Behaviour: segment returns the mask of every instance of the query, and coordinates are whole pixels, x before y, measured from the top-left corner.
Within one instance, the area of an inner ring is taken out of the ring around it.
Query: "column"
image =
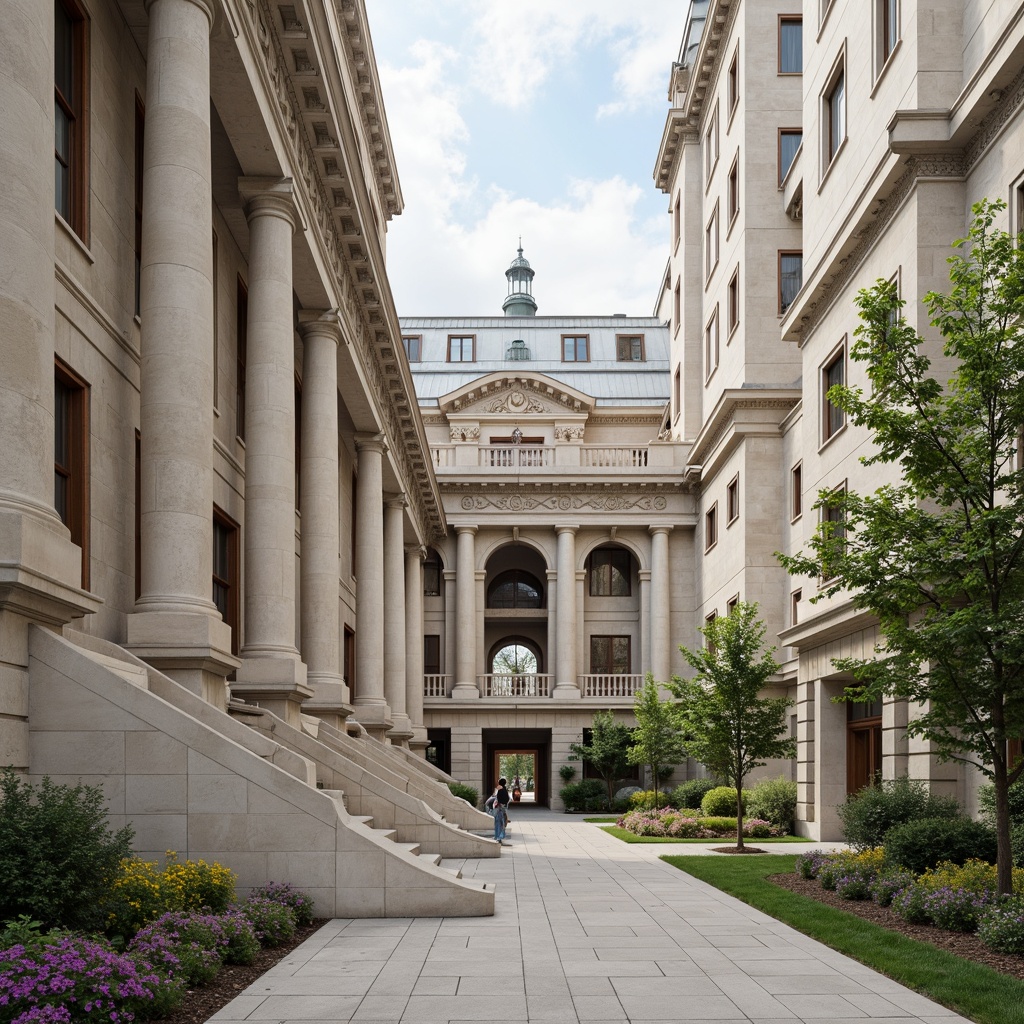
[[[146,208],[142,227],[141,308],[141,596],[127,622],[127,647],[212,703],[225,704],[225,675],[239,663],[230,655],[231,637],[212,600],[213,392],[213,295],[209,59],[209,40],[213,11],[207,0],[154,0],[148,6],[146,121],[143,180]]]
[[[669,546],[668,537],[672,526],[651,526],[649,530],[651,537],[650,628],[651,646],[649,665],[656,681],[660,683],[667,681],[670,675],[671,654],[670,615],[671,608]]]
[[[640,588],[640,629],[641,651],[640,657],[636,664],[637,670],[643,673],[651,670],[651,638],[650,619],[651,581],[652,571],[648,570],[638,570],[638,576]]]
[[[340,728],[350,711],[348,689],[342,678],[339,621],[340,554],[337,367],[340,327],[336,311],[300,314],[300,328],[303,338],[303,386],[301,412],[302,450],[301,475],[301,653],[307,667],[307,682],[314,695],[302,708]]]
[[[423,655],[423,561],[426,549],[416,543],[405,547],[405,615],[406,629],[405,642],[406,664],[406,711],[411,723],[413,735],[408,745],[422,754],[428,744],[427,733],[423,723],[424,670]]]
[[[384,681],[386,701],[391,710],[393,725],[388,735],[394,744],[406,745],[413,733],[406,707],[406,602],[404,524],[407,502],[404,494],[387,499],[385,503],[384,526],[385,607],[387,611],[384,624]]]
[[[557,542],[557,617],[556,634],[557,640],[555,685],[551,695],[556,698],[579,698],[580,694],[576,676],[576,590],[575,535],[579,526],[560,526],[556,528]]]
[[[249,226],[249,291],[246,378],[246,450],[245,461],[244,588],[245,642],[241,652],[243,660],[232,693],[267,708],[298,727],[301,703],[313,695],[295,641],[295,386],[292,269],[291,248],[296,219],[290,180],[240,179],[239,186]]]
[[[0,716],[0,763],[28,769],[28,624],[34,621],[58,628],[70,619],[98,610],[100,601],[81,591],[81,549],[72,542],[54,507],[54,217],[54,14],[52,6],[28,0],[6,3],[0,40],[0,156],[0,300],[0,572],[0,674],[3,704]]]
[[[354,715],[373,737],[382,740],[393,724],[385,697],[384,676],[384,546],[382,481],[383,475],[383,456],[387,449],[383,433],[357,435],[355,439],[358,462],[356,497],[357,508],[356,567],[356,677],[358,681]]]
[[[546,572],[547,614],[547,628],[546,632],[547,642],[544,672],[549,676],[548,680],[549,688],[553,690],[557,658],[557,571],[549,568]]]
[[[456,669],[455,685],[452,694],[453,699],[465,699],[478,698],[480,694],[477,684],[476,659],[477,645],[476,624],[475,547],[474,538],[478,528],[474,526],[457,526],[456,530],[457,538],[456,563],[456,607],[457,621],[455,665]]]
[[[446,689],[450,697],[456,676],[457,624],[457,575],[455,569],[443,569],[443,575],[445,616],[444,617],[444,630],[443,669],[446,679]]]

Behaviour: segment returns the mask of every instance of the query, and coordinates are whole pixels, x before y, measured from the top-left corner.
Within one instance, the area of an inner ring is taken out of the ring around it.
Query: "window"
[[[727,206],[728,224],[731,225],[739,211],[739,188],[738,165],[738,152],[731,166],[728,177],[727,198]]]
[[[840,553],[843,549],[845,540],[845,513],[839,501],[845,493],[845,484],[834,490],[828,502],[821,509],[821,519],[822,533],[829,535],[838,542],[837,546]],[[831,579],[834,575],[829,559],[823,556],[822,561],[822,580]]]
[[[713,611],[705,616],[705,629],[711,626],[716,620],[718,616],[717,611]],[[714,655],[717,649],[715,644],[705,635],[705,647],[710,654]]]
[[[245,434],[246,359],[247,351],[247,289],[240,275],[237,280],[236,317],[236,436],[244,441]]]
[[[845,414],[839,406],[829,399],[828,393],[832,387],[844,385],[845,379],[845,342],[830,358],[821,371],[822,417],[822,442],[827,441],[837,433],[845,424]]]
[[[705,153],[705,182],[709,182],[719,156],[719,137],[718,110],[717,105],[712,114],[704,139]]]
[[[740,315],[739,310],[740,299],[739,294],[739,268],[737,267],[729,281],[727,297],[728,330],[730,334],[735,330],[739,323],[739,319]]]
[[[705,514],[705,551],[711,549],[717,542],[717,536],[718,524],[717,519],[718,515],[717,502],[711,506]]]
[[[623,548],[611,547],[596,548],[588,557],[587,566],[590,596],[603,597],[631,597],[632,557],[629,551]]]
[[[790,605],[791,619],[791,625],[796,625],[800,620],[799,612],[802,599],[802,590],[799,589],[792,592]]]
[[[789,171],[802,143],[802,129],[790,129],[785,128],[779,129],[778,150],[778,181],[781,186]]]
[[[673,400],[674,416],[678,417],[681,411],[681,368],[677,367],[674,374],[673,381]]]
[[[409,362],[421,362],[421,358],[422,336],[403,336],[402,340],[406,353]]]
[[[729,525],[739,518],[740,513],[739,494],[739,473],[730,482],[727,487],[726,503],[727,505],[727,525]]]
[[[823,140],[823,168],[828,169],[846,138],[846,119],[845,76],[843,64],[841,62],[835,71],[823,96],[822,110]]]
[[[238,544],[239,526],[219,508],[213,506],[213,561],[212,598],[222,617],[231,629],[231,653],[237,656],[239,649],[239,569]]]
[[[672,214],[672,232],[673,250],[677,247],[680,239],[681,231],[681,195],[677,194],[675,203]]]
[[[440,557],[434,548],[430,548],[423,565],[423,597],[436,597],[441,595],[442,571],[442,565]]]
[[[728,73],[727,94],[728,104],[730,115],[734,112],[739,98],[739,64],[738,45],[730,65]]]
[[[674,325],[673,327],[674,333],[678,333],[681,322],[681,280],[677,279],[674,291],[673,300],[673,317]]]
[[[500,573],[494,578],[488,589],[486,608],[522,609],[527,608],[539,609],[543,606],[543,587],[535,576],[523,569],[512,569]]]
[[[475,335],[469,336],[448,336],[447,362],[475,362]]]
[[[576,336],[562,335],[562,360],[568,362],[589,362],[589,335]]]
[[[737,594],[727,600],[725,607],[727,616],[732,614],[738,605],[739,601],[739,595]]]
[[[349,701],[354,700],[357,693],[356,680],[355,633],[349,626],[345,625],[343,633],[343,666],[344,680],[349,688]]]
[[[82,589],[88,589],[90,573],[89,548],[89,385],[61,361],[55,363],[54,451],[55,459],[54,506],[63,524],[68,528],[72,541],[82,549],[81,581]]]
[[[783,316],[787,311],[802,287],[802,252],[796,251],[779,251],[779,311]]]
[[[424,634],[423,641],[424,674],[436,675],[441,673],[440,645],[440,634]]]
[[[778,74],[802,74],[802,17],[782,16],[779,20],[778,45]]]
[[[590,639],[590,672],[594,674],[629,674],[631,667],[631,636],[624,636],[592,635]]]
[[[719,252],[718,203],[716,203],[714,210],[705,230],[705,272],[706,280],[710,278],[718,262]]]
[[[55,151],[55,209],[82,240],[86,237],[87,172],[87,40],[88,24],[81,9],[70,0],[55,0],[54,9],[55,31],[55,107],[54,143]]]
[[[143,182],[144,158],[144,105],[136,92],[135,101],[134,171],[135,175],[134,190],[135,234],[135,316],[141,313],[141,262],[142,240]]]
[[[802,461],[793,466],[791,473],[791,509],[792,511],[791,520],[797,520],[802,514]]]
[[[847,703],[847,793],[854,793],[876,782],[880,777],[882,769],[882,703],[880,699],[872,702],[860,702],[852,701]]]
[[[616,342],[617,360],[621,362],[626,361],[645,361],[644,335],[617,335]]]
[[[878,41],[878,65],[877,72],[880,73],[885,63],[895,48],[899,38],[899,0],[876,0],[876,10]]]
[[[718,307],[716,303],[711,319],[707,324],[704,331],[705,383],[709,380],[717,368],[719,360],[719,326]]]

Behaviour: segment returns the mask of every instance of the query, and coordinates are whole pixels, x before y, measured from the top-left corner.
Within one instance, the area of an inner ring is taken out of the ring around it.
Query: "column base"
[[[455,700],[476,699],[480,698],[480,691],[476,684],[472,683],[456,683],[453,688],[451,695],[451,699]]]
[[[305,702],[314,696],[314,691],[307,683],[306,665],[297,656],[291,657],[287,656],[245,657],[231,686],[231,694],[266,709],[295,728],[301,728],[301,714]]]
[[[394,724],[389,706],[385,704],[361,704],[357,702],[354,707],[352,717],[373,738],[383,743]]]
[[[352,712],[352,706],[349,700],[349,689],[340,676],[326,675],[307,675],[307,686],[312,689],[314,695],[302,704],[302,713],[320,718],[336,729],[343,729],[345,720]]]
[[[425,758],[425,752],[430,744],[426,728],[422,726],[413,726],[413,735],[409,741],[409,749]]]
[[[226,676],[241,663],[231,652],[231,630],[222,619],[199,612],[154,611],[133,613],[128,616],[126,649],[219,709],[226,710],[228,698]]]
[[[393,725],[391,729],[388,733],[388,737],[394,745],[407,746],[414,733],[412,723],[407,714],[403,713],[398,713],[393,716]]]
[[[553,689],[551,696],[554,699],[580,699],[582,695],[580,689],[577,685],[569,683],[557,683]]]

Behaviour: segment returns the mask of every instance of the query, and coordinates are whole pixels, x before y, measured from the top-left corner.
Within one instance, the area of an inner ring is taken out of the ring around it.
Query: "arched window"
[[[602,547],[594,550],[588,557],[589,596],[620,597],[631,597],[632,556],[627,549],[615,547]]]
[[[440,557],[435,549],[429,548],[423,566],[424,596],[440,596],[441,590],[442,571],[443,567]]]
[[[543,607],[543,589],[537,578],[523,569],[511,569],[498,574],[490,584],[487,597],[487,607],[521,609]]]
[[[491,669],[493,673],[514,675],[535,674],[538,670],[538,656],[531,646],[527,646],[521,641],[516,638],[504,643],[495,653],[492,659]]]

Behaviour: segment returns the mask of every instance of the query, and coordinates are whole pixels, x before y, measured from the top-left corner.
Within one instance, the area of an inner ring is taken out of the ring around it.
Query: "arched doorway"
[[[527,637],[515,635],[503,638],[493,645],[488,660],[488,679],[487,696],[543,696],[539,687],[542,669],[542,653],[538,645]]]

